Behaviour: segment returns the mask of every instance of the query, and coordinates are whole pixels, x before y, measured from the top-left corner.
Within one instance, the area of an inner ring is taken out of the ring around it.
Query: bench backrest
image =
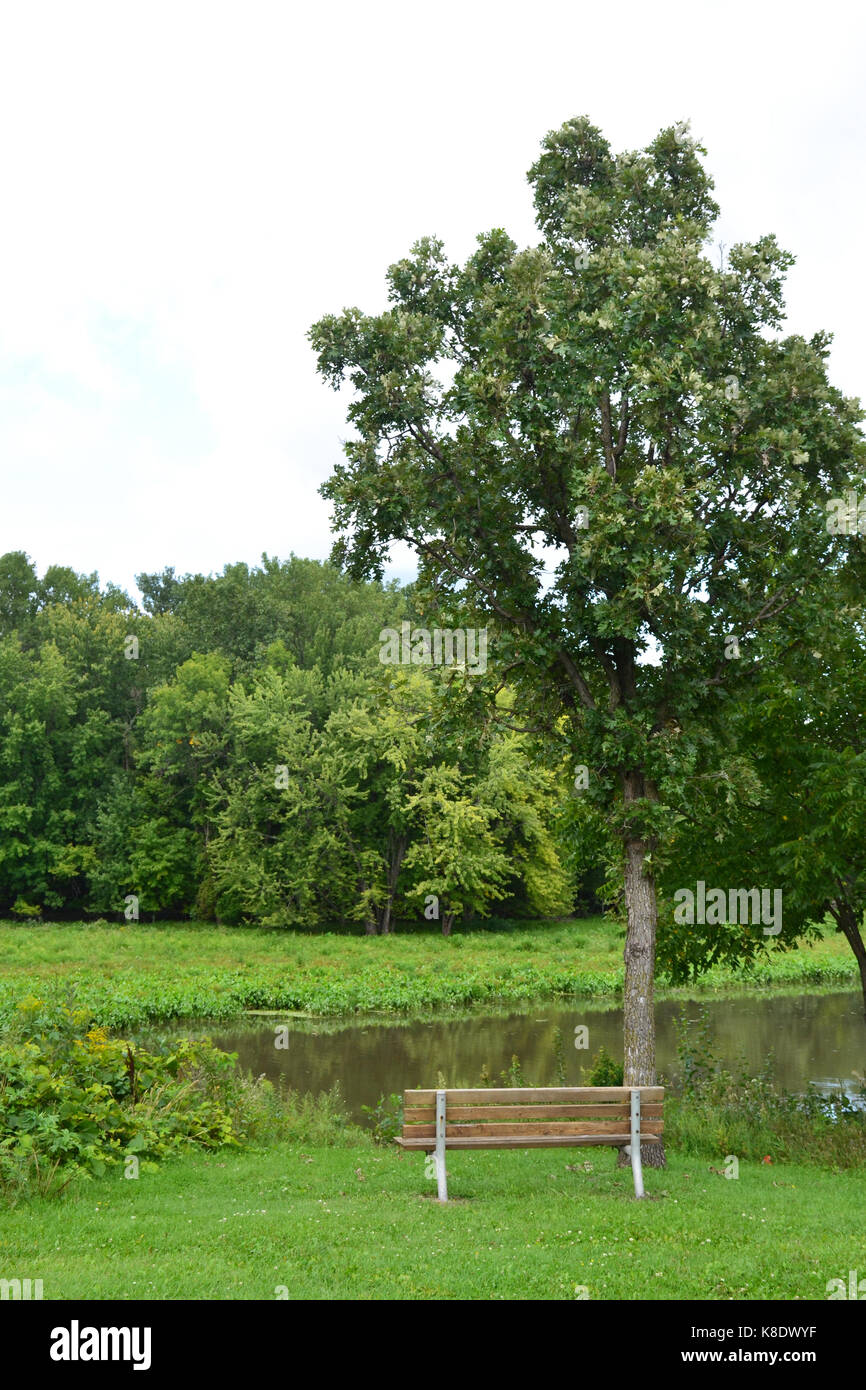
[[[664,1087],[617,1087],[486,1088],[446,1090],[445,1141],[461,1139],[488,1140],[493,1148],[497,1139],[524,1137],[542,1144],[546,1137],[566,1143],[569,1137],[582,1144],[628,1144],[631,1136],[631,1090],[640,1089],[640,1131],[642,1142],[658,1142],[662,1134]],[[405,1090],[403,1140],[436,1139],[436,1089]]]

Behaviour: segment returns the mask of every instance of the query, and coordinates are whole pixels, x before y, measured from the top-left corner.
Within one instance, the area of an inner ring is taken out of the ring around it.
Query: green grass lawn
[[[741,1163],[738,1180],[711,1173],[709,1161],[669,1155],[667,1170],[645,1170],[647,1200],[634,1200],[630,1170],[616,1170],[614,1151],[589,1149],[449,1154],[449,1205],[438,1205],[421,1155],[405,1155],[353,1138],[351,1148],[285,1144],[258,1151],[177,1158],[132,1181],[115,1174],[82,1185],[59,1200],[32,1199],[3,1214],[0,1224],[0,1277],[42,1278],[45,1299],[272,1299],[283,1285],[291,1299],[574,1299],[579,1285],[590,1299],[825,1299],[827,1280],[866,1270],[866,1176],[861,1169],[837,1174],[817,1167]]]
[[[331,933],[316,935],[250,928],[222,928],[209,924],[0,923],[0,1019],[27,993],[50,1000],[62,998],[74,984],[79,1002],[106,1026],[120,1028],[189,1017],[231,1018],[248,1009],[296,1010],[334,1018],[361,1012],[407,1012],[556,997],[617,997],[621,992],[623,935],[614,925],[597,918],[569,922],[524,924],[507,931],[461,931],[448,939],[431,932],[372,937]],[[706,991],[752,986],[825,986],[851,988],[857,978],[853,955],[841,935],[830,932],[822,941],[784,953],[771,944],[768,957],[749,973],[712,969],[698,984]]]

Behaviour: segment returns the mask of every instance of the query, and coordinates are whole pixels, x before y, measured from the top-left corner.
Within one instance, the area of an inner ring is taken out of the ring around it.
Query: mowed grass
[[[297,932],[195,924],[0,923],[0,1020],[27,994],[58,1001],[74,986],[78,1002],[104,1026],[122,1028],[188,1017],[231,1018],[249,1009],[281,1009],[337,1017],[364,1012],[405,1013],[554,997],[618,997],[623,984],[623,934],[615,925],[595,917],[563,923],[529,923],[499,931],[462,931],[447,939],[434,932],[371,937],[341,933],[306,934]],[[781,953],[773,944],[766,959],[749,972],[713,969],[698,985],[707,992],[748,986],[824,986],[850,988],[857,976],[853,955],[841,935],[830,933],[816,944]]]
[[[349,1148],[284,1145],[266,1150],[177,1158],[134,1181],[115,1175],[85,1184],[58,1200],[33,1199],[3,1214],[0,1224],[0,1277],[42,1278],[45,1299],[275,1299],[282,1286],[290,1299],[575,1299],[584,1287],[588,1299],[825,1299],[827,1280],[866,1270],[866,1174],[794,1165],[741,1164],[736,1181],[710,1172],[711,1162],[669,1154],[667,1170],[646,1170],[647,1200],[634,1200],[630,1170],[616,1170],[614,1151],[587,1149],[449,1154],[449,1203],[443,1207],[433,1199],[435,1184],[424,1176],[424,1158],[372,1146],[361,1138]]]

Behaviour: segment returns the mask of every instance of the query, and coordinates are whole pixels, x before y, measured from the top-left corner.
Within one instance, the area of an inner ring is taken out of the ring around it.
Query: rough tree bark
[[[856,914],[849,903],[843,900],[838,900],[831,905],[831,912],[849,943],[856,958],[859,970],[864,1004],[864,1013],[866,1013],[866,946],[861,935]]]
[[[373,935],[377,933],[377,922],[375,909],[368,907],[365,923],[365,934],[369,935]],[[361,894],[365,894],[370,886],[365,882],[361,882],[359,886]]]
[[[656,1081],[655,1059],[654,980],[657,915],[656,885],[653,875],[645,869],[644,860],[651,847],[644,839],[627,837],[624,846],[625,897],[627,912],[627,935],[624,953],[625,971],[624,998],[624,1084],[628,1086],[654,1085]],[[626,803],[645,797],[653,798],[654,790],[639,773],[627,773],[624,779],[624,796]],[[641,1145],[641,1162],[650,1167],[665,1167],[664,1144]],[[621,1150],[618,1163],[623,1167],[629,1161]]]
[[[389,832],[387,852],[388,871],[387,876],[387,896],[385,904],[380,916],[379,928],[380,934],[391,934],[391,929],[393,907],[400,870],[407,850],[408,842],[406,836],[398,836]]]

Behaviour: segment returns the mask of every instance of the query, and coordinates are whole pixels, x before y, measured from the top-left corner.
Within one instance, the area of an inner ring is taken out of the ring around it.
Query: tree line
[[[193,915],[218,921],[308,928],[351,922],[370,932],[389,932],[400,918],[439,923],[446,934],[461,915],[554,916],[571,913],[579,895],[562,844],[563,769],[541,763],[526,733],[509,728],[507,687],[499,689],[489,708],[475,681],[453,666],[382,663],[380,634],[414,618],[411,588],[347,580],[330,565],[302,559],[231,565],[216,577],[141,574],[142,611],[117,587],[54,565],[41,581],[27,556],[19,552],[0,558],[0,905],[22,916],[48,913]]]

